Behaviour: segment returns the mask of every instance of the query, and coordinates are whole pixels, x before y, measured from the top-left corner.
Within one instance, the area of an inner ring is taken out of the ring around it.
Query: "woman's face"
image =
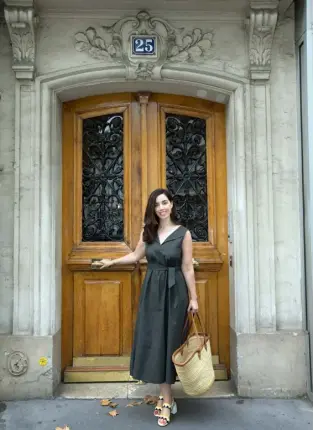
[[[157,216],[158,216],[160,220],[163,219],[163,220],[169,217],[171,213],[173,205],[173,203],[169,201],[165,194],[160,194],[156,199],[155,208],[155,212]]]

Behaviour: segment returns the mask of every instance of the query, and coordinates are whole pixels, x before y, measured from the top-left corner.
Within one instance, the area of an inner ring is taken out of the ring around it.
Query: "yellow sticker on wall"
[[[45,357],[41,357],[39,360],[40,367],[41,366],[46,366],[48,362],[48,359]]]

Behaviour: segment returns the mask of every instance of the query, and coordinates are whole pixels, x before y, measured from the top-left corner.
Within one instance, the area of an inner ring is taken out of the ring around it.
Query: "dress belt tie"
[[[153,264],[149,264],[147,268],[149,271],[149,269],[154,270],[167,271],[168,273],[168,283],[167,281],[168,288],[172,288],[175,285],[176,281],[176,271],[182,270],[180,266],[165,266]]]

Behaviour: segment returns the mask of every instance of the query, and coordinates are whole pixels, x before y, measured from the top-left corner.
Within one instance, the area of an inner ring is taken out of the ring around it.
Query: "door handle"
[[[102,259],[92,259],[91,262],[91,269],[94,270],[100,270],[100,267],[96,265],[92,264],[99,261]]]
[[[192,261],[194,267],[198,267],[200,265],[199,261],[193,258]]]

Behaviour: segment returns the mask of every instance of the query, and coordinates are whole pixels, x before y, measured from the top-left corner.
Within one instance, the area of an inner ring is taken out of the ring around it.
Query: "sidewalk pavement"
[[[114,400],[119,405],[115,408],[120,414],[115,417],[108,416],[108,412],[114,410],[109,407],[101,406],[100,400],[72,400],[60,398],[49,400],[39,400],[0,402],[0,430],[54,430],[58,427],[64,428],[67,424],[70,430],[150,430],[159,428],[156,420],[153,416],[153,406],[149,406],[144,403],[138,406],[126,407],[131,401],[126,399]],[[313,405],[306,399],[287,400],[265,399],[242,399],[238,398],[220,399],[178,399],[178,414],[172,418],[169,429],[190,430],[301,430],[313,430]]]

